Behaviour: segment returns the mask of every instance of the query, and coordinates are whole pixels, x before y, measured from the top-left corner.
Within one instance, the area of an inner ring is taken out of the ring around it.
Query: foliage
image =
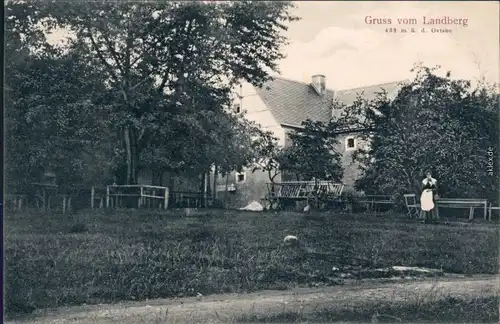
[[[255,155],[254,156],[252,172],[259,170],[267,172],[270,182],[274,182],[275,178],[280,174],[280,162],[283,156],[283,150],[278,143],[278,139],[274,136],[272,132],[266,131],[261,130],[257,136],[254,142]]]
[[[157,138],[146,147],[141,156],[143,165],[162,170],[179,173],[189,171],[193,173],[206,171],[214,166],[218,167],[219,172],[226,173],[249,165],[253,161],[255,153],[254,148],[254,139],[259,138],[259,129],[257,125],[248,121],[241,116],[224,111],[201,110],[187,112],[180,115],[171,115],[168,129],[169,133]],[[184,141],[165,141],[166,139],[178,135],[183,137]]]
[[[200,121],[205,113],[197,114],[203,110],[209,110],[219,117],[230,102],[232,86],[242,78],[258,86],[268,79],[268,71],[277,71],[277,62],[284,56],[280,51],[287,39],[281,33],[287,29],[286,23],[297,19],[287,12],[293,5],[288,2],[145,2],[140,4],[129,2],[70,2],[50,1],[39,4],[41,15],[49,19],[43,20],[46,27],[68,28],[76,37],[69,43],[86,56],[86,60],[105,76],[107,85],[114,102],[113,123],[121,137],[125,154],[127,184],[136,182],[142,158],[151,165],[158,158],[166,168],[174,171],[180,168],[198,168],[199,161],[206,161],[208,166],[215,163],[206,157],[200,158],[198,153],[205,150],[213,151],[202,138],[206,132],[195,132],[204,126]],[[184,161],[179,161],[174,150],[186,143],[192,145],[182,153]],[[173,143],[172,147],[163,147],[163,143]]]
[[[425,176],[426,170],[431,170],[433,176],[438,180],[440,195],[450,197],[486,197],[495,200],[498,187],[498,177],[490,175],[487,171],[488,149],[498,152],[498,90],[482,81],[474,88],[469,81],[452,79],[449,71],[444,78],[437,75],[437,70],[417,65],[415,78],[409,82],[403,83],[399,92],[392,101],[383,91],[372,102],[359,97],[351,107],[338,106],[346,111],[343,117],[343,123],[364,129],[360,136],[371,144],[366,147],[360,147],[354,156],[355,161],[359,161],[364,174],[356,184],[357,188],[365,191],[392,195],[418,191],[421,179]],[[498,169],[496,160],[493,170]]]
[[[7,129],[6,160],[7,183],[10,191],[26,190],[30,182],[39,182],[41,174],[48,169],[56,172],[58,183],[63,189],[69,189],[75,182],[84,185],[94,184],[97,179],[102,179],[108,166],[103,148],[103,131],[106,126],[103,122],[106,118],[106,105],[96,95],[104,90],[100,77],[74,52],[63,52],[46,44],[44,35],[37,25],[37,10],[29,5],[23,6],[13,1],[7,4],[6,54],[9,58],[6,62],[6,90],[5,94]]]
[[[341,155],[337,150],[339,142],[336,138],[335,131],[339,126],[337,122],[333,120],[327,124],[307,120],[302,123],[302,128],[290,133],[291,145],[285,148],[279,160],[281,169],[294,174],[298,180],[310,180],[312,179],[341,181],[343,172],[341,162]]]

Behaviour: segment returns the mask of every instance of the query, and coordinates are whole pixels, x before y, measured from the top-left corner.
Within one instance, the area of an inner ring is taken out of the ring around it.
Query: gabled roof
[[[273,77],[273,79],[265,83],[262,87],[256,89],[258,94],[269,109],[279,124],[299,125],[307,119],[326,122],[331,118],[331,113],[333,94],[332,90],[327,89],[325,95],[321,96],[317,93],[311,85],[302,82],[294,81],[279,77]]]
[[[273,80],[266,82],[262,87],[256,89],[257,93],[269,109],[278,123],[282,125],[299,126],[307,119],[327,123],[332,117],[333,100],[334,98],[347,105],[351,105],[359,94],[368,100],[374,99],[376,93],[384,89],[390,94],[398,88],[400,81],[375,85],[366,87],[336,91],[327,88],[325,95],[320,96],[310,84],[302,82],[291,80],[281,77],[273,76]]]

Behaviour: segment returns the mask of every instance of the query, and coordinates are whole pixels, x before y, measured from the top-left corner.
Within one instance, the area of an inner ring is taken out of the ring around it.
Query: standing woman
[[[437,197],[437,180],[432,177],[431,172],[426,172],[426,178],[422,182],[421,207],[422,211],[425,215],[425,223],[428,223],[437,221],[437,207],[435,204],[435,197]]]

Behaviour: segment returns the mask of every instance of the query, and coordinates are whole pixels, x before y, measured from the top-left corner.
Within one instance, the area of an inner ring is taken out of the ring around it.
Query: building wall
[[[217,198],[223,201],[226,208],[241,208],[246,206],[253,201],[256,201],[262,203],[261,199],[265,198],[268,192],[267,185],[269,181],[268,173],[258,170],[252,173],[252,170],[245,170],[241,173],[246,177],[243,181],[239,181],[237,172],[233,172],[226,176],[219,175],[217,178],[217,184],[216,188],[217,194]],[[276,176],[275,181],[281,181],[280,176]],[[229,191],[226,191],[226,179],[228,186]]]
[[[230,208],[239,208],[244,207],[253,201],[261,202],[261,199],[267,195],[267,184],[269,181],[268,173],[258,170],[253,173],[251,169],[243,170],[245,180],[240,182],[237,177],[237,173],[233,172],[227,176],[217,176],[217,197],[225,202],[225,207]],[[276,121],[268,108],[257,94],[255,89],[250,83],[242,83],[241,87],[237,87],[236,92],[243,98],[239,100],[237,98],[234,103],[239,103],[246,119],[255,122],[260,125],[263,130],[271,131],[278,140],[280,145],[285,145],[285,131]],[[226,192],[226,179],[229,186],[230,191]],[[275,181],[280,181],[280,177],[276,176]],[[233,192],[231,188],[235,189]]]
[[[284,129],[278,124],[271,112],[262,100],[257,94],[255,89],[250,83],[242,83],[241,88],[236,90],[241,94],[242,98],[240,102],[241,108],[245,113],[245,119],[258,123],[264,130],[272,131],[279,141],[280,145],[284,145],[285,137]]]
[[[354,191],[354,186],[355,180],[361,176],[361,172],[359,169],[359,164],[352,161],[353,153],[359,147],[367,144],[357,137],[355,133],[351,133],[349,134],[342,134],[338,136],[339,144],[337,145],[337,149],[342,155],[342,159],[341,157],[342,165],[344,170],[343,175],[343,182],[345,185],[344,191]],[[347,148],[347,140],[350,138],[354,138],[355,142],[355,149],[351,149]]]

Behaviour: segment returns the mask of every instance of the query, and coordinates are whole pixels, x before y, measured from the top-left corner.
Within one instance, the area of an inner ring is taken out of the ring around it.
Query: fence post
[[[106,208],[109,208],[110,200],[110,189],[108,185],[106,188]]]
[[[94,209],[95,193],[95,188],[93,185],[91,188],[91,208]]]
[[[164,200],[164,209],[166,210],[168,207],[169,192],[169,188],[167,187],[165,187]]]
[[[62,204],[63,214],[67,213],[66,212],[66,197],[64,194],[62,197],[63,199]]]
[[[143,191],[143,187],[141,184],[140,189],[140,196],[138,200],[138,209],[141,208],[141,204],[144,192]]]
[[[67,207],[69,213],[71,210],[71,203],[72,199],[71,195],[68,199],[68,209]]]
[[[48,204],[46,200],[47,200],[46,197],[46,190],[44,189],[42,189],[43,195],[43,203],[42,210],[45,211],[47,210],[47,206]]]
[[[50,204],[51,197],[50,195],[46,195],[47,203],[45,211],[49,211],[51,209]]]

